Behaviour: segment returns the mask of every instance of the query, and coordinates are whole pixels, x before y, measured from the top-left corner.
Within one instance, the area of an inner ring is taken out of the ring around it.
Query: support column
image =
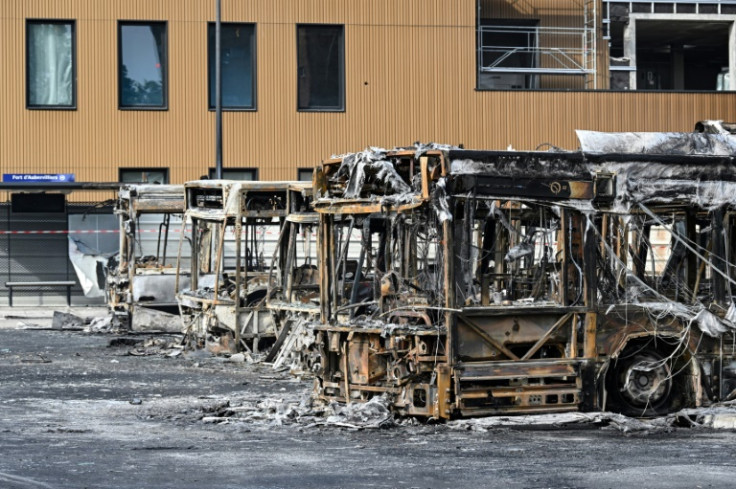
[[[637,64],[636,55],[636,19],[630,18],[624,29],[624,56],[629,59],[629,66],[635,68]],[[629,90],[637,90],[637,70],[629,71]]]
[[[729,33],[729,40],[728,44],[729,54],[729,86],[728,90],[736,90],[736,21],[730,24]]]
[[[673,84],[672,86],[674,90],[685,90],[685,85],[684,80],[685,74],[683,45],[677,45],[673,44],[671,56],[672,60],[672,80]]]

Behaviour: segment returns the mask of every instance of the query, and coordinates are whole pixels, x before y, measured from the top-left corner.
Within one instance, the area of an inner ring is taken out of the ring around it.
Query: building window
[[[221,27],[221,71],[222,105],[223,109],[238,110],[252,110],[256,109],[255,96],[255,24],[243,24],[223,23]],[[215,24],[211,23],[208,26],[208,78],[209,108],[213,110],[216,106],[215,73]]]
[[[298,88],[298,109],[305,111],[341,111],[345,110],[344,39],[344,29],[342,25],[297,25]]]
[[[166,22],[119,22],[119,74],[119,108],[152,109],[162,109],[167,107],[167,49]]]
[[[598,88],[598,57],[605,51],[606,42],[599,42],[601,30],[598,26],[597,2],[585,0],[585,8],[568,8],[562,16],[558,9],[519,9],[516,0],[477,0],[476,46],[477,60],[477,90],[527,90],[532,89],[555,90],[581,90]]]
[[[297,171],[297,179],[300,181],[312,181],[313,169],[314,168],[299,168]]]
[[[27,107],[32,108],[75,108],[76,96],[75,22],[67,20],[27,20]]]
[[[125,183],[148,184],[169,184],[169,172],[167,168],[119,168],[119,182]]]
[[[258,181],[258,172],[256,168],[222,168],[222,178],[226,180]],[[208,174],[210,179],[216,179],[216,168],[209,168]]]
[[[489,22],[482,20],[479,29],[479,89],[528,89],[539,88],[539,75],[534,72],[538,65],[538,45],[539,39],[538,20],[519,20],[507,21],[496,19]]]

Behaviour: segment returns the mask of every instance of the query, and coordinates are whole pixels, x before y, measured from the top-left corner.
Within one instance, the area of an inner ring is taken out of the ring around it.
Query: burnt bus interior
[[[315,396],[326,401],[359,402],[385,394],[397,413],[441,418],[511,413],[604,409],[644,416],[735,398],[734,333],[736,314],[732,305],[734,213],[732,157],[710,157],[706,155],[588,154],[581,152],[507,152],[469,151],[443,147],[421,147],[410,150],[370,150],[325,161],[315,176],[315,209],[320,215],[321,298],[311,368],[316,373]]]
[[[289,212],[282,225],[276,248],[276,258],[271,262],[265,306],[275,318],[278,334],[275,341],[264,360],[279,365],[287,363],[287,359],[278,356],[284,346],[287,357],[293,352],[296,333],[304,330],[306,324],[314,320],[319,313],[319,272],[317,252],[317,237],[318,215],[312,211],[312,184],[299,183],[290,185],[288,189],[288,200]],[[302,363],[302,359],[297,355],[296,363]]]
[[[107,267],[106,284],[106,295],[115,325],[123,329],[169,329],[178,311],[175,293],[176,267],[176,246],[179,238],[175,234],[184,213],[184,189],[182,185],[127,185],[120,189],[114,212],[119,217],[120,233],[119,253],[112,257]],[[188,264],[182,265],[181,282],[189,283]]]
[[[320,214],[321,288],[322,324],[315,327],[319,356],[311,368],[322,378],[321,393],[324,397],[345,401],[367,399],[377,393],[386,392],[396,395],[396,407],[422,406],[418,411],[429,416],[432,406],[427,402],[437,389],[431,380],[437,359],[446,354],[443,282],[446,275],[441,244],[442,225],[429,205],[429,178],[444,173],[442,154],[436,151],[420,158],[409,150],[393,152],[385,161],[367,152],[329,161],[316,175],[315,208]],[[319,200],[322,191],[329,196],[338,195],[344,205],[333,207],[330,200]],[[379,204],[375,203],[372,194],[390,197]],[[387,324],[393,325],[390,332],[383,326]]]
[[[593,178],[583,170],[556,172],[555,168],[569,166],[552,158],[547,172],[535,171],[534,155],[475,152],[468,155],[476,165],[490,167],[483,173],[458,174],[450,180],[453,198],[454,280],[457,312],[455,326],[456,404],[461,414],[490,414],[519,411],[525,412],[574,410],[593,399],[583,397],[584,341],[581,331],[592,302],[590,279],[585,274],[591,263],[592,236],[585,236],[584,216],[579,209],[593,198]],[[492,173],[493,169],[511,166],[528,169],[529,178],[519,178],[505,172]],[[580,164],[571,159],[571,170]]]
[[[312,188],[306,184],[293,184],[288,189],[288,199],[289,211],[281,228],[277,244],[277,260],[273,260],[270,265],[270,275],[267,302],[270,308],[275,309],[287,308],[296,311],[317,312],[319,301],[318,269],[316,239],[318,216],[311,210]]]
[[[191,223],[190,237],[192,272],[191,287],[180,289],[179,302],[188,340],[194,347],[206,347],[214,351],[268,353],[271,360],[288,333],[294,318],[318,312],[317,267],[315,237],[316,214],[310,213],[311,185],[294,182],[255,182],[203,181],[186,184],[187,216]]]
[[[265,301],[275,241],[287,212],[287,184],[282,183],[218,181],[198,181],[186,184],[187,211],[186,215],[191,224],[191,234],[183,240],[191,240],[191,287],[179,289],[179,303],[188,340],[194,346],[234,352],[242,350],[256,352],[265,345],[261,340],[272,342],[275,335],[275,325],[270,313],[262,307]]]
[[[627,215],[600,213],[595,225],[599,238],[597,277],[599,302],[598,342],[601,348],[620,352],[609,364],[602,407],[630,414],[659,414],[683,407],[733,399],[736,392],[736,373],[734,369],[735,341],[733,326],[734,312],[732,304],[734,222],[731,207],[704,199],[700,204],[687,196],[683,201],[676,198],[662,202],[639,202]],[[697,186],[705,182],[694,179],[689,196],[699,199]],[[631,338],[625,344],[624,332]]]

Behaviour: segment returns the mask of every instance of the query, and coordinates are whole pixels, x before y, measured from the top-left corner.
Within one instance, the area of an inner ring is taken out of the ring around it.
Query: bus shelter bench
[[[27,281],[23,282],[13,281],[9,281],[4,284],[9,290],[9,306],[13,307],[13,293],[15,288],[47,288],[66,287],[66,297],[67,305],[71,305],[71,287],[75,286],[75,281]]]

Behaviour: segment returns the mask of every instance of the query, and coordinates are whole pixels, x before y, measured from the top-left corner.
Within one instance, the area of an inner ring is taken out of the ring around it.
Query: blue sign
[[[75,182],[75,174],[3,174],[3,183],[60,183]]]

